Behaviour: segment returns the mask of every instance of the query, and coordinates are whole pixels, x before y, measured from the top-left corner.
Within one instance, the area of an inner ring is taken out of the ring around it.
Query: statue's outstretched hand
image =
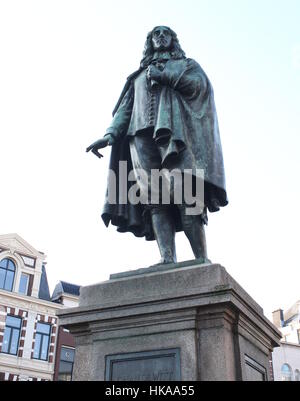
[[[107,147],[108,145],[112,145],[114,143],[114,139],[112,135],[109,134],[104,137],[91,144],[88,148],[87,146],[86,152],[92,151],[97,157],[101,158],[104,156],[97,150]]]

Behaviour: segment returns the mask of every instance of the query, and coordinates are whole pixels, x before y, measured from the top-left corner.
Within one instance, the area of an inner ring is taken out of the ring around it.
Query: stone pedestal
[[[90,286],[81,288],[79,308],[66,309],[59,312],[60,324],[69,329],[75,338],[76,350],[73,380],[122,380],[126,381],[139,380],[225,381],[248,380],[270,380],[270,354],[274,347],[278,346],[281,334],[269,320],[264,317],[262,309],[225,270],[220,264],[200,264],[196,260],[177,264],[138,270],[111,276],[110,280]]]

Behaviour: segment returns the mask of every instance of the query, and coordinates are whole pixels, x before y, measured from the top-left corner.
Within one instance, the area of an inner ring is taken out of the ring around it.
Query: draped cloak
[[[123,185],[122,179],[127,178],[123,171],[119,176],[119,161],[127,161],[127,174],[133,169],[130,148],[130,143],[135,135],[151,135],[157,146],[161,159],[161,168],[173,169],[178,168],[182,171],[186,169],[204,169],[204,202],[207,209],[211,212],[217,211],[228,204],[225,183],[225,177],[222,150],[212,85],[205,73],[195,60],[186,58],[168,60],[164,65],[159,85],[153,90],[149,84],[146,74],[146,70],[142,68],[129,76],[113,114],[113,120],[107,132],[115,138],[115,142],[112,146],[109,168],[115,173],[117,193],[116,205],[110,203],[107,194],[102,214],[102,219],[107,227],[110,223],[116,226],[119,232],[131,232],[138,237],[144,237],[148,240],[155,240],[152,225],[145,206],[141,204],[134,205],[130,203],[120,204],[117,190]],[[182,227],[179,213],[174,209],[173,213],[176,230],[181,231]],[[135,182],[127,182],[128,188]]]

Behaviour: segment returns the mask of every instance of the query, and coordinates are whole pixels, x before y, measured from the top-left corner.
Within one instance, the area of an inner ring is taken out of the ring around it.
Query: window
[[[21,275],[19,287],[19,293],[24,294],[26,295],[28,290],[29,276],[30,275],[22,273]]]
[[[20,336],[21,326],[22,319],[20,318],[8,315],[6,319],[6,323],[5,328],[3,340],[2,351],[4,353],[12,354],[13,355],[17,355]]]
[[[14,278],[16,269],[14,262],[11,260],[6,258],[0,261],[0,289],[9,290],[7,291],[12,291],[13,287]]]
[[[300,372],[297,368],[295,371],[295,381],[300,381]]]
[[[35,340],[35,344],[33,358],[36,359],[44,360],[44,361],[48,360],[48,353],[50,338],[51,325],[43,323],[37,323],[37,327]]]
[[[35,267],[35,259],[27,256],[21,255],[20,255],[22,258],[24,262],[25,266],[27,266],[33,268]]]
[[[281,380],[284,381],[292,381],[292,371],[289,365],[287,364],[283,364],[281,370]]]
[[[74,359],[75,351],[73,348],[62,347],[61,349],[60,360],[59,368],[58,381],[71,381],[72,379],[72,375]]]

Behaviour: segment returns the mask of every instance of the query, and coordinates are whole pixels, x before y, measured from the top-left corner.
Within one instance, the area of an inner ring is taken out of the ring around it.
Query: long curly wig
[[[152,35],[154,31],[157,27],[154,27],[151,32],[148,33],[144,48],[143,57],[140,64],[140,68],[146,68],[151,62],[153,58],[154,52],[154,50],[152,44]],[[172,43],[171,54],[172,58],[176,59],[180,59],[185,58],[185,53],[182,49],[180,45],[178,40],[177,35],[173,30],[168,27],[165,28],[168,28],[171,34],[172,38]]]

